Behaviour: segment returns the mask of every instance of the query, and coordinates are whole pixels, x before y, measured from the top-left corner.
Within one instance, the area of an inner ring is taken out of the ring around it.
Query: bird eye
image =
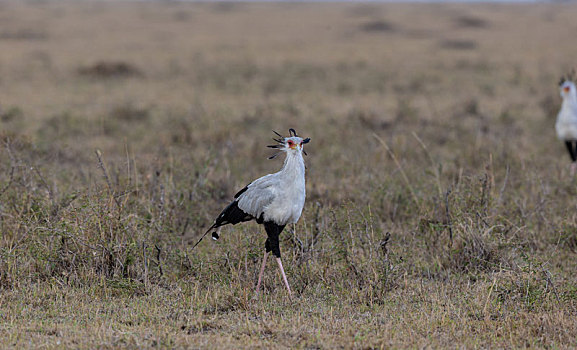
[[[294,145],[293,144],[293,141],[292,140],[288,140],[287,144],[290,146]]]

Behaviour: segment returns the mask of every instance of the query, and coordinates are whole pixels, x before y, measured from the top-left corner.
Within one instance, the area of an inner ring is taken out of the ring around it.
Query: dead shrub
[[[502,260],[494,244],[483,235],[479,233],[469,232],[462,235],[457,241],[455,246],[445,258],[443,265],[446,268],[466,272],[485,272],[497,270]]]
[[[456,18],[455,19],[455,23],[456,27],[461,28],[485,28],[489,27],[489,23],[485,20],[481,18],[474,16],[467,15],[463,15]]]
[[[473,40],[463,39],[447,39],[440,42],[440,46],[445,49],[460,50],[473,50],[477,48],[477,42]]]
[[[126,62],[118,61],[102,61],[88,66],[81,67],[77,70],[79,75],[94,78],[104,79],[115,78],[142,77],[143,75],[142,71],[134,65]]]
[[[10,107],[5,110],[2,108],[0,108],[0,121],[5,122],[10,122],[17,119],[23,118],[23,111],[18,107]]]
[[[150,116],[150,110],[146,108],[141,108],[134,106],[131,104],[124,104],[114,108],[110,113],[110,117],[116,120],[124,121],[128,122],[135,121],[143,121],[147,120]]]
[[[394,32],[395,30],[395,26],[388,22],[384,20],[373,20],[360,25],[360,29],[364,32]]]
[[[4,31],[0,33],[0,40],[28,41],[38,41],[45,40],[49,37],[46,32],[29,29],[19,29],[15,30]]]

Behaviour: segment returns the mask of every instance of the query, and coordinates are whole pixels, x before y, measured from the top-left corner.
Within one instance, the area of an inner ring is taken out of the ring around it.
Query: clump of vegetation
[[[30,28],[23,28],[19,29],[11,29],[0,31],[0,40],[21,41],[43,41],[48,40],[49,36],[47,32]]]
[[[23,118],[23,114],[22,109],[21,109],[17,107],[11,107],[4,109],[5,108],[0,108],[0,121],[4,123],[8,123],[13,121],[19,119]]]
[[[477,42],[473,40],[463,39],[446,39],[441,41],[439,45],[443,48],[447,49],[460,50],[472,50],[477,48]]]
[[[383,20],[374,20],[365,23],[360,26],[360,29],[365,32],[394,32],[396,27],[387,21]]]
[[[456,17],[455,20],[454,19],[456,26],[460,28],[485,28],[489,27],[489,22],[484,19],[476,16],[467,15],[463,15]]]
[[[102,61],[86,66],[79,67],[77,71],[79,75],[94,78],[104,79],[115,78],[142,77],[143,75],[141,70],[132,64],[120,61]]]

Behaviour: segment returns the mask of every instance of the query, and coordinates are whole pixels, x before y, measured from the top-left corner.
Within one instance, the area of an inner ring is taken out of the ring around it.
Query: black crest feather
[[[279,144],[275,145],[269,145],[266,147],[270,148],[275,149],[280,149],[284,147],[285,143],[285,137],[284,137],[280,134],[274,130],[272,130],[274,134],[278,136],[278,138],[273,138],[273,140]],[[295,129],[291,128],[289,130],[289,137],[298,137],[298,135]],[[279,152],[269,157],[268,159],[273,159],[277,157],[281,152]],[[310,142],[310,138],[305,138],[307,139],[303,139],[302,144],[306,144],[306,143]],[[303,148],[303,154],[306,155],[308,154],[306,153]]]
[[[559,86],[563,85],[565,82],[570,81],[575,82],[576,74],[575,68],[574,70],[573,68],[570,72],[562,76],[559,81]]]

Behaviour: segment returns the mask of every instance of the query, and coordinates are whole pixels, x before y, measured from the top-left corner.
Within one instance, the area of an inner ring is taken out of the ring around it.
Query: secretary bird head
[[[560,82],[559,80],[560,94],[563,99],[564,98],[568,97],[573,96],[577,93],[575,82],[575,70],[572,70],[571,72],[561,77]]]
[[[274,145],[268,145],[267,147],[275,149],[279,149],[280,151],[268,158],[273,159],[283,152],[301,152],[307,155],[307,154],[304,150],[304,145],[310,141],[310,138],[304,139],[298,136],[295,130],[291,128],[289,131],[289,137],[284,137],[277,132],[273,130],[273,132],[280,138],[274,138],[272,139],[278,143]]]

